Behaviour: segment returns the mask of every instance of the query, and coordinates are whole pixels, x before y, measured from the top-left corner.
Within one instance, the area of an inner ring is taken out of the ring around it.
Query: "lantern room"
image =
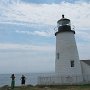
[[[55,34],[55,37],[58,33],[63,32],[67,32],[65,31],[73,32],[75,35],[75,31],[71,30],[71,24],[70,19],[65,18],[63,14],[62,17],[59,21],[58,19],[57,24],[58,30]]]

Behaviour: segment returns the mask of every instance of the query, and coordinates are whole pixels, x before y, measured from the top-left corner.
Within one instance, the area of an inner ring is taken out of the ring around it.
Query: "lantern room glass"
[[[58,21],[57,24],[58,28],[60,26],[69,25],[70,27],[71,23],[70,25],[70,20],[68,19],[62,19]]]

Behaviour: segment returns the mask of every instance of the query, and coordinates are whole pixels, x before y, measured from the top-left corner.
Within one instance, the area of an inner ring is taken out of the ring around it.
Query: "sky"
[[[76,32],[75,37],[79,55],[80,60],[85,60],[90,59],[90,12],[90,0],[43,0],[0,0],[0,73],[33,73],[54,72],[55,70],[55,54],[56,38],[54,34],[55,34],[57,27],[57,22],[61,17],[61,16],[63,13],[67,19],[68,17],[71,21],[72,29],[74,26]]]

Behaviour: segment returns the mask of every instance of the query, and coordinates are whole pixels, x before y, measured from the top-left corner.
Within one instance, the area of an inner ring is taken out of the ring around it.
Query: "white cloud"
[[[53,4],[30,4],[19,2],[21,3],[14,3],[13,5],[13,3],[8,6],[9,7],[4,8],[0,7],[0,10],[4,12],[2,12],[2,17],[0,19],[1,22],[10,22],[15,23],[15,22],[32,24],[32,23],[34,24],[35,23],[43,25],[42,24],[52,25],[56,25],[56,21],[61,18],[61,15],[64,14],[65,14],[66,17],[71,19],[73,24],[77,27],[87,27],[85,28],[89,27],[90,28],[89,24],[90,22],[90,3],[84,3],[84,2],[72,4],[73,3],[67,3],[63,2],[65,3]]]
[[[31,27],[56,26],[56,23],[58,19],[60,19],[62,14],[65,14],[65,18],[66,17],[71,19],[71,24],[74,25],[75,25],[77,33],[77,37],[80,37],[80,39],[84,40],[89,43],[82,42],[84,43],[78,43],[78,48],[80,56],[80,59],[86,59],[90,58],[90,54],[89,56],[90,50],[90,35],[89,37],[90,31],[84,30],[86,29],[90,30],[90,3],[78,2],[77,4],[77,2],[73,4],[74,3],[67,3],[65,2],[57,4],[31,4],[23,3],[19,0],[0,0],[0,24],[13,24],[29,26]],[[8,70],[9,71],[7,71],[4,69],[5,72],[12,71],[16,68],[16,72],[17,70],[19,71],[23,71],[22,69],[23,67],[24,66],[20,64],[25,64],[24,67],[26,67],[24,71],[28,68],[29,68],[28,71],[34,69],[35,67],[35,71],[36,71],[38,67],[43,70],[49,69],[49,66],[48,68],[42,67],[44,66],[51,65],[52,59],[53,61],[53,66],[54,64],[55,46],[51,45],[38,45],[20,44],[14,44],[0,43],[0,67],[3,68],[6,66]],[[50,31],[46,31],[41,28],[43,30],[41,31],[35,30],[32,32],[28,31],[18,30],[15,32],[29,35],[48,36],[51,36],[52,34],[48,27],[48,30]],[[14,52],[15,50],[17,51],[21,51],[18,55],[18,52]],[[4,50],[7,50],[7,52],[1,52]],[[10,50],[14,50],[13,52],[8,52]],[[31,53],[36,53],[35,55]],[[47,53],[47,54],[44,54],[44,52]],[[48,56],[49,53],[50,54],[49,57]],[[42,52],[43,54],[43,55],[41,54]],[[50,62],[47,61],[50,60]],[[44,65],[42,64],[43,62],[44,64]],[[18,70],[18,67],[20,69]],[[25,52],[28,51],[30,52]],[[14,62],[14,67],[13,65]],[[38,66],[37,64],[38,62]],[[19,61],[20,59],[20,62]],[[42,61],[43,60],[45,61]],[[12,67],[12,70],[11,69]]]
[[[41,51],[48,52],[55,51],[55,47],[51,45],[37,45],[23,44],[6,44],[8,43],[4,44],[6,43],[2,44],[4,43],[0,43],[0,50],[24,50],[28,51],[26,50],[31,51]]]
[[[7,44],[0,43],[0,71],[1,71],[0,73],[16,73],[27,72],[25,73],[29,72],[27,73],[32,72],[47,72],[54,71],[54,64],[55,66],[54,62],[55,54],[54,55],[55,51],[55,47],[51,45],[38,45],[37,47],[37,45],[21,44],[9,44],[5,43]],[[44,67],[47,66],[46,68]]]
[[[16,33],[22,34],[33,35],[41,36],[45,37],[49,37],[53,35],[54,35],[53,29],[50,33],[50,31],[31,31],[33,32],[24,30],[20,31],[22,30],[20,30],[16,30]]]
[[[76,34],[77,40],[80,39],[87,42],[90,42],[90,31],[88,30],[79,30],[81,31],[77,31]],[[84,42],[83,41],[83,43],[84,43]]]
[[[71,24],[75,26],[76,30],[75,28],[76,31],[81,30],[82,32],[83,28],[87,29],[86,28],[90,29],[90,3],[81,2],[81,1],[77,3],[77,2],[73,4],[74,3],[68,3],[64,2],[57,4],[32,4],[24,3],[19,0],[13,1],[11,0],[7,0],[7,2],[6,2],[3,0],[0,1],[0,4],[1,2],[2,6],[0,6],[1,15],[0,19],[0,23],[4,23],[7,24],[5,23],[14,24],[18,24],[32,27],[36,27],[49,26],[49,25],[55,27],[57,26],[56,23],[58,19],[60,19],[62,14],[65,14],[65,18],[66,17],[71,19]],[[52,36],[53,32],[52,31],[52,35],[50,31],[46,32],[42,30],[43,31],[26,32],[28,31],[21,31],[21,33],[24,33],[30,35],[28,34],[43,36]],[[8,5],[6,8],[6,3],[8,3]],[[11,3],[9,2],[11,1]],[[50,29],[49,27],[48,29]]]
[[[90,60],[90,43],[79,43],[77,44],[78,48],[78,49],[80,60]]]
[[[54,61],[54,52],[53,54],[48,52],[46,53],[48,54],[46,54],[42,52],[43,53],[36,52],[32,53],[34,52],[23,52],[23,51],[19,53],[17,52],[11,52],[5,53],[7,52],[3,53],[0,53],[0,73],[18,73],[27,72],[25,73],[34,72],[47,72],[54,71],[54,64],[55,66]],[[48,67],[45,67],[46,66]]]

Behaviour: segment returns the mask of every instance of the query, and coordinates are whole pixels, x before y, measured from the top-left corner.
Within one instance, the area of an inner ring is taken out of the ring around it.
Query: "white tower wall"
[[[55,72],[62,76],[62,75],[67,76],[68,75],[72,75],[76,76],[77,75],[81,75],[82,74],[81,69],[80,60],[79,62],[79,57],[76,44],[74,34],[72,31],[68,31],[64,32],[59,32],[56,36],[56,55],[55,68]],[[71,63],[73,60],[74,64],[74,67],[71,67]]]

